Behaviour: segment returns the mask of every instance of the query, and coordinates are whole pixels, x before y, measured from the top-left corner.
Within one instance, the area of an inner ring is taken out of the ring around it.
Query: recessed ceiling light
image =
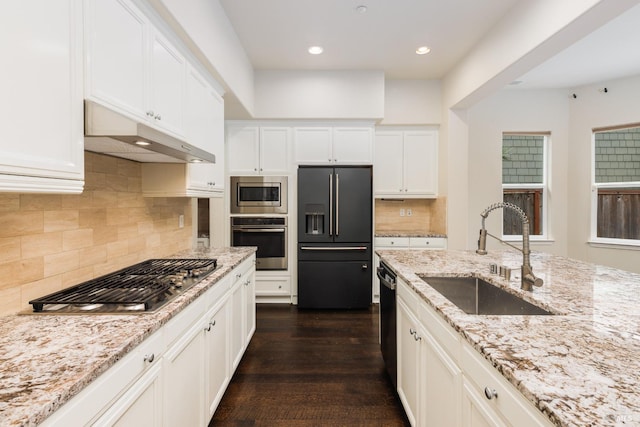
[[[366,13],[368,9],[367,6],[363,5],[358,5],[355,10],[359,13],[362,14]]]
[[[141,146],[146,146],[151,145],[151,143],[146,141],[138,140],[140,141],[136,141],[135,144]]]
[[[426,46],[422,46],[417,49],[416,50],[416,54],[421,55],[423,55],[428,53],[432,50],[428,47]]]
[[[309,47],[308,51],[310,54],[317,55],[321,54],[323,52],[323,48],[320,46],[312,46],[310,47]]]

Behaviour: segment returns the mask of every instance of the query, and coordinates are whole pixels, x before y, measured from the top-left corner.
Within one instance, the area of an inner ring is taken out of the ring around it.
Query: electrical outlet
[[[179,228],[184,228],[184,215],[179,215]]]
[[[404,217],[405,215],[405,210],[406,209],[402,208],[400,210],[400,217]]]
[[[406,214],[408,216],[412,216],[412,211],[411,209],[407,209]]]

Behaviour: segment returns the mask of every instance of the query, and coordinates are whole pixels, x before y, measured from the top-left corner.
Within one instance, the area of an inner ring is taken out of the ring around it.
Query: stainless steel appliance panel
[[[231,214],[283,214],[287,213],[288,207],[288,188],[288,178],[285,176],[236,176],[231,177],[230,194],[231,198],[230,203],[230,210]]]
[[[285,270],[288,268],[287,241],[288,236],[287,227],[287,217],[231,217],[231,246],[254,246],[258,248],[256,254],[256,270]]]

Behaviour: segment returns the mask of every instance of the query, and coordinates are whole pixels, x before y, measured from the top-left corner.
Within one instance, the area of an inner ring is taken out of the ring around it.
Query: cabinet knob
[[[149,354],[145,355],[143,360],[146,362],[151,363],[154,361],[155,357],[154,353]]]
[[[159,115],[155,115],[154,117],[156,120],[160,120],[162,119],[160,115],[158,114]]]
[[[155,115],[154,114],[152,110],[150,110],[146,112],[146,115],[151,117]]]
[[[488,400],[491,400],[498,397],[498,394],[496,390],[488,387],[485,387],[484,391],[485,395]]]

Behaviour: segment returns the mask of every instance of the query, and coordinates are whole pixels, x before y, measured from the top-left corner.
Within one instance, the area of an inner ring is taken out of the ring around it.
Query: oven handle
[[[233,231],[254,233],[263,232],[279,232],[277,233],[285,232],[285,228],[234,228]]]
[[[313,247],[304,246],[300,247],[301,250],[316,251],[363,251],[368,250],[366,246],[343,247]]]
[[[377,276],[383,285],[391,290],[395,290],[397,285],[393,282],[388,281],[382,274],[383,269],[379,266],[377,269]]]

